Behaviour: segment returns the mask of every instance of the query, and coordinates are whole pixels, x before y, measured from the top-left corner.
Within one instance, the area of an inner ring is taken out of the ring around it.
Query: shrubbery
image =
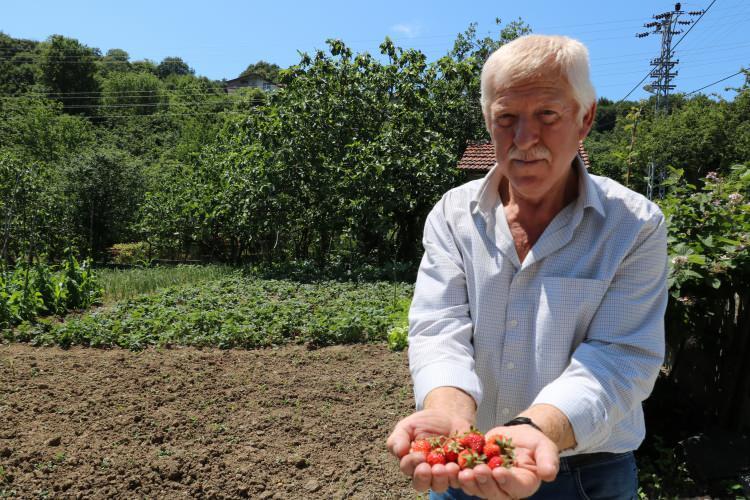
[[[71,310],[84,309],[97,302],[103,293],[87,259],[80,264],[70,250],[61,265],[51,266],[38,261],[31,263],[19,261],[14,268],[0,270],[0,328],[10,328],[24,321],[32,320],[38,316],[55,314],[62,315]]]

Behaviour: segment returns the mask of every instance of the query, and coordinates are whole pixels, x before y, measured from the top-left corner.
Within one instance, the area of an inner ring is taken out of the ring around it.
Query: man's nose
[[[514,143],[518,149],[523,150],[529,149],[539,141],[539,125],[534,118],[530,117],[519,116],[517,121],[515,130]]]

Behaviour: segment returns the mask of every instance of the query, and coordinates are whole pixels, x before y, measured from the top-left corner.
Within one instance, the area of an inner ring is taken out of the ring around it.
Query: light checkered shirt
[[[469,182],[446,193],[429,215],[424,228],[424,250],[410,312],[409,357],[417,407],[422,408],[424,398],[434,387],[449,386],[460,388],[472,396],[478,404],[477,426],[485,432],[519,414],[533,404],[552,404],[570,419],[578,445],[562,455],[604,451],[619,452],[637,449],[646,434],[641,403],[650,393],[663,360],[667,262],[665,220],[659,208],[642,196],[609,179],[588,174],[579,157],[574,163],[579,173],[579,196],[552,220],[521,265],[498,194],[500,175],[495,166],[484,179]]]

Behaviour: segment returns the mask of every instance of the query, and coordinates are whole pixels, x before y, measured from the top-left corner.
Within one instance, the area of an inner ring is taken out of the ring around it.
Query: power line
[[[702,11],[700,15],[691,25],[687,32],[683,34],[683,35],[678,41],[675,46],[682,41],[685,37],[692,29],[697,23],[714,4],[717,0],[712,0],[708,7]],[[637,84],[621,99],[616,103],[618,104],[622,102],[634,92],[647,78],[653,74],[655,70],[652,69],[645,75],[641,81]],[[670,47],[672,48],[668,48],[669,56],[670,58],[673,54],[674,47]],[[666,70],[666,74],[669,75],[669,67],[665,68],[662,64],[662,70]],[[658,25],[661,29],[663,22],[657,23],[648,23]],[[671,31],[671,16],[669,20],[670,22],[670,26],[666,30]],[[646,34],[640,34],[636,36],[639,36]],[[661,17],[665,14],[660,14]],[[648,24],[647,27],[651,27]],[[662,56],[662,62],[664,59]],[[667,63],[667,67],[670,63]],[[678,4],[677,3],[676,8]],[[678,10],[680,9],[675,9]],[[671,38],[670,41],[671,43]],[[668,86],[668,81],[667,84]]]
[[[740,71],[709,84],[705,86],[687,93],[683,96],[687,96],[698,92],[714,85],[722,82],[745,72],[745,70],[740,70]]]
[[[18,96],[0,96],[0,100],[15,100],[41,98],[66,100],[85,99],[93,99],[113,97],[127,97],[138,98],[159,97],[172,98],[195,97],[232,97],[236,95],[241,98],[242,94],[224,92],[223,89],[215,93],[213,92],[190,92],[178,93],[165,91],[101,92],[43,93],[41,92],[29,93]]]
[[[81,117],[91,120],[106,118],[139,119],[142,118],[159,118],[175,116],[212,116],[226,114],[237,114],[246,115],[247,111],[238,111],[227,110],[227,111],[191,113],[163,113],[144,115],[108,115],[86,116]]]
[[[692,23],[688,29],[672,47],[673,51],[685,37],[703,17],[708,10],[712,7],[716,0],[712,0],[708,7],[704,9],[698,18]]]

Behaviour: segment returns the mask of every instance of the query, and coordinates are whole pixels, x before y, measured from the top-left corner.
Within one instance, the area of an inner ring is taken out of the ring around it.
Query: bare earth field
[[[385,439],[397,420],[411,412],[413,403],[405,353],[392,353],[383,345],[340,346],[316,350],[296,346],[256,351],[177,349],[134,352],[119,350],[39,348],[15,344],[0,346],[0,497],[109,498],[412,498],[416,496],[385,448]]]

